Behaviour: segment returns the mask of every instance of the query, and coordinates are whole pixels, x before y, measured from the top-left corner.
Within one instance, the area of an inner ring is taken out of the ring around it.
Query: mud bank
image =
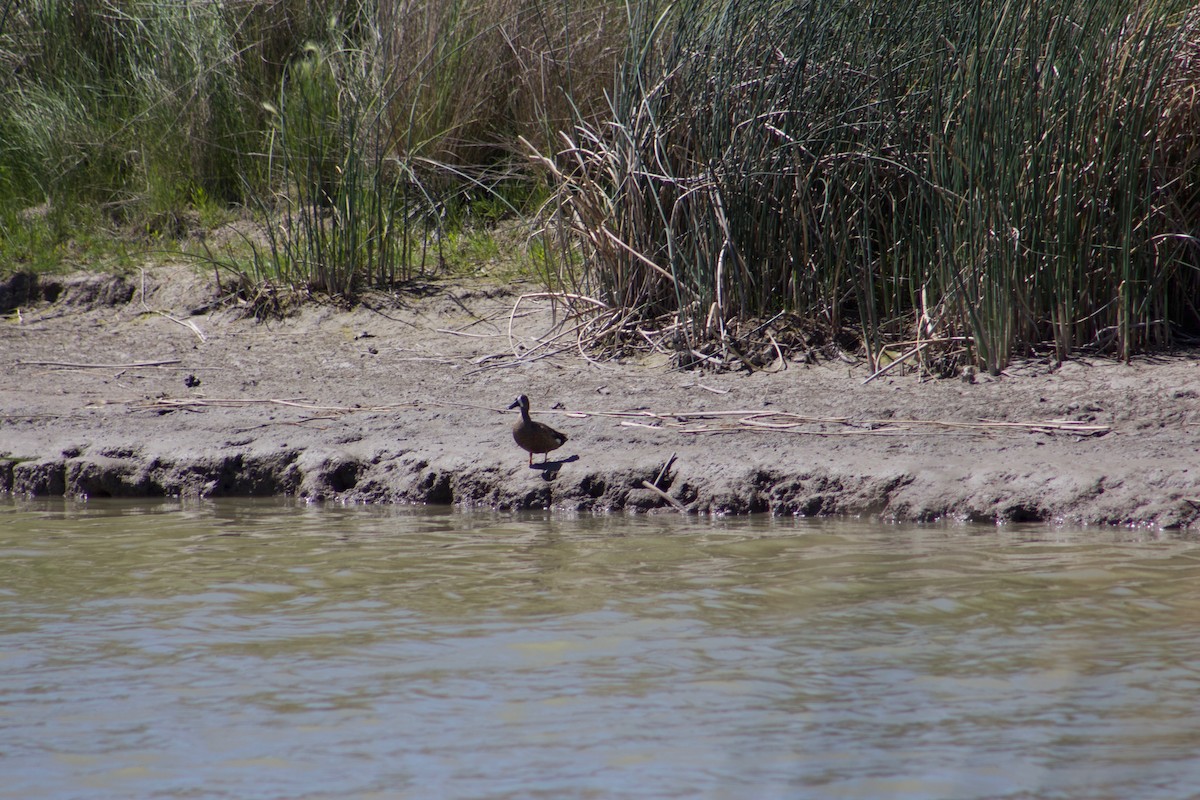
[[[310,305],[288,319],[261,322],[214,302],[215,285],[181,266],[123,278],[82,276],[50,281],[8,280],[0,289],[0,490],[14,495],[83,497],[288,495],[319,502],[430,503],[502,509],[548,508],[576,512],[657,511],[715,514],[861,515],[887,520],[1038,521],[1185,528],[1200,526],[1200,362],[1192,352],[1122,364],[1099,359],[1024,362],[996,378],[920,382],[915,375],[886,376],[866,384],[867,366],[834,358],[776,364],[773,371],[715,374],[673,370],[663,355],[596,363],[581,356],[568,335],[552,342],[561,318],[545,301],[526,299],[513,311],[522,287],[436,287],[417,297],[374,298],[373,309]],[[530,467],[508,432],[516,414],[504,410],[519,392],[531,396],[534,415],[570,436],[547,464]]]

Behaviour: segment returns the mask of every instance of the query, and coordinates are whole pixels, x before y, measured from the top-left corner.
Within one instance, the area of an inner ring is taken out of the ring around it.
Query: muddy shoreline
[[[214,304],[216,285],[183,266],[166,266],[124,278],[82,275],[33,283],[7,280],[0,289],[0,491],[19,496],[115,497],[288,495],[315,502],[448,504],[499,509],[547,508],[569,512],[661,511],[712,514],[857,515],[884,520],[1036,521],[1191,529],[1200,526],[1200,353],[1185,352],[1122,364],[1100,359],[1023,362],[998,377],[928,381],[895,373],[865,384],[867,366],[838,359],[778,363],[772,371],[718,374],[673,370],[661,355],[601,362],[541,345],[559,320],[548,302],[516,299],[534,286],[433,286],[419,296],[377,297],[372,309],[313,304],[282,320],[257,321],[237,309]],[[504,410],[520,392],[530,396],[535,416],[570,436],[547,466],[530,468],[509,434],[517,412]]]

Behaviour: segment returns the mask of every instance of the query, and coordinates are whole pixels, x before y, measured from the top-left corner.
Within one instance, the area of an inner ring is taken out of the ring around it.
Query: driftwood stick
[[[716,394],[721,395],[728,394],[731,390],[717,388],[698,383],[691,385],[697,388]]]
[[[666,429],[662,425],[642,423],[625,420],[620,423],[621,426],[630,427],[636,427],[654,430],[662,430]]]
[[[677,458],[677,454],[673,453],[671,457],[664,463],[653,483],[655,487],[659,487],[661,484],[664,476],[668,475],[671,467]]]
[[[643,480],[641,483],[643,487],[657,494],[676,509],[682,513],[686,513],[687,509],[674,498],[664,491],[648,481]]]
[[[157,367],[175,365],[181,363],[181,359],[169,359],[165,360],[123,363],[88,363],[45,361],[25,361],[19,360],[14,363],[19,366],[44,366],[64,368],[95,369],[122,369],[142,367]]]

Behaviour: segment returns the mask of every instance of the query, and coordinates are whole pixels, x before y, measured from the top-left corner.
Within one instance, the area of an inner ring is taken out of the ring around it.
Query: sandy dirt
[[[896,373],[865,383],[867,364],[828,357],[751,373],[679,371],[659,355],[596,363],[571,350],[548,355],[572,336],[538,347],[555,329],[551,305],[539,300],[514,301],[535,286],[433,286],[419,297],[376,298],[373,309],[310,304],[288,318],[259,322],[233,307],[214,305],[216,284],[182,266],[121,278],[82,275],[27,287],[11,280],[0,287],[0,489],[17,495],[146,496],[291,495],[316,502],[433,503],[504,509],[549,508],[565,511],[684,510],[696,513],[852,514],[887,520],[1039,521],[1183,528],[1200,527],[1200,353],[1186,353],[1121,363],[1098,359],[1024,361],[995,378],[928,380]],[[546,466],[531,467],[509,433],[518,412],[504,410],[520,392],[531,397],[533,415],[570,436]]]

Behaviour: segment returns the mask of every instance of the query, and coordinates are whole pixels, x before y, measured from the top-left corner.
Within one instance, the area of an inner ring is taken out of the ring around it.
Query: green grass
[[[0,277],[19,271],[52,274],[63,274],[80,270],[124,272],[133,268],[143,244],[117,234],[93,216],[89,217],[85,208],[74,208],[70,216],[41,207],[18,212],[12,209],[0,210]]]

